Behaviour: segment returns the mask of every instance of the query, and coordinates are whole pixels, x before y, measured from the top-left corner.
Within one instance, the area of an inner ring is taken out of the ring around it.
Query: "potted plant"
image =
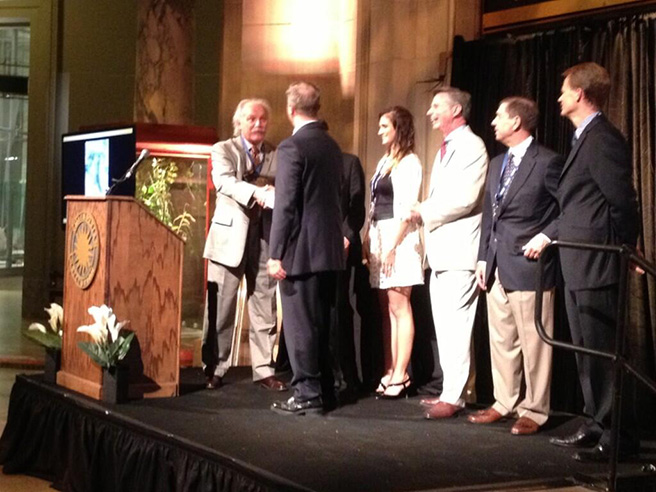
[[[89,334],[93,341],[79,341],[78,346],[96,363],[103,368],[103,377],[102,400],[111,403],[119,403],[127,401],[128,381],[128,367],[120,363],[127,354],[135,334],[131,332],[124,335],[120,333],[128,321],[117,322],[116,317],[111,308],[103,304],[102,306],[93,306],[88,309],[89,314],[93,317],[95,323],[78,327],[76,331]]]
[[[45,348],[44,371],[44,381],[51,383],[56,383],[56,373],[60,369],[61,357],[62,337],[63,309],[59,304],[51,303],[49,308],[43,308],[49,314],[48,327],[40,323],[33,323],[29,325],[28,330],[22,333],[27,337],[41,345]]]

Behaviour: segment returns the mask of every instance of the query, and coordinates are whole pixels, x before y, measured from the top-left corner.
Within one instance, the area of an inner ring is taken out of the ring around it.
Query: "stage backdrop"
[[[594,61],[608,68],[612,79],[611,97],[605,113],[627,138],[633,152],[634,181],[642,213],[642,233],[638,243],[648,260],[654,262],[656,245],[655,226],[656,98],[656,12],[627,17],[584,20],[575,25],[515,37],[507,35],[487,38],[471,42],[456,42],[454,50],[452,85],[470,91],[473,97],[472,129],[485,140],[491,157],[505,150],[496,140],[490,124],[500,100],[509,95],[523,95],[537,100],[541,113],[537,134],[538,141],[566,156],[573,130],[570,122],[560,116],[558,103],[563,71],[570,66],[583,61]],[[628,341],[631,362],[652,378],[656,376],[656,283],[653,278],[632,276]],[[556,350],[554,362],[554,405],[571,406],[572,384],[576,385],[574,373],[567,377],[557,363],[561,355]],[[628,397],[633,398],[641,423],[653,431],[656,425],[651,417],[656,409],[655,400],[644,386],[637,384]],[[561,310],[559,318],[564,322],[566,318]],[[566,332],[561,324],[560,333]]]

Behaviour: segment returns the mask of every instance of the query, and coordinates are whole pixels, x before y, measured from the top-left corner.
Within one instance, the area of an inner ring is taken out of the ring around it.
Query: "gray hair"
[[[233,131],[233,136],[239,136],[241,132],[240,125],[240,121],[243,115],[244,108],[249,104],[258,105],[264,107],[268,117],[271,113],[271,107],[268,101],[264,99],[260,98],[248,98],[246,99],[242,99],[238,104],[232,119]]]
[[[320,106],[320,89],[315,85],[309,82],[300,81],[291,84],[286,92],[287,99],[287,103],[297,111],[302,114],[311,117],[317,116]]]

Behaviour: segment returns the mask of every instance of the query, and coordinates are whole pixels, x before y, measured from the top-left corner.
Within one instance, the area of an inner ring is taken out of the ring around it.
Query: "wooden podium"
[[[118,321],[129,320],[126,329],[136,333],[126,360],[130,368],[130,398],[177,396],[179,387],[179,355],[183,246],[183,240],[151,214],[145,207],[130,197],[113,196],[99,197],[67,196],[66,256],[64,278],[64,311],[61,368],[57,375],[57,383],[96,399],[100,399],[102,390],[102,370],[78,347],[77,342],[91,339],[88,335],[76,331],[79,326],[93,324],[93,318],[88,313],[88,307],[105,304],[113,309]]]

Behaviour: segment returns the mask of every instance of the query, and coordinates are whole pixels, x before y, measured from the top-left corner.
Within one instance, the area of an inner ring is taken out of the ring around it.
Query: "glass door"
[[[0,26],[0,275],[21,274],[24,258],[25,192],[27,160],[28,104],[28,91],[30,32],[29,26],[21,25]]]

